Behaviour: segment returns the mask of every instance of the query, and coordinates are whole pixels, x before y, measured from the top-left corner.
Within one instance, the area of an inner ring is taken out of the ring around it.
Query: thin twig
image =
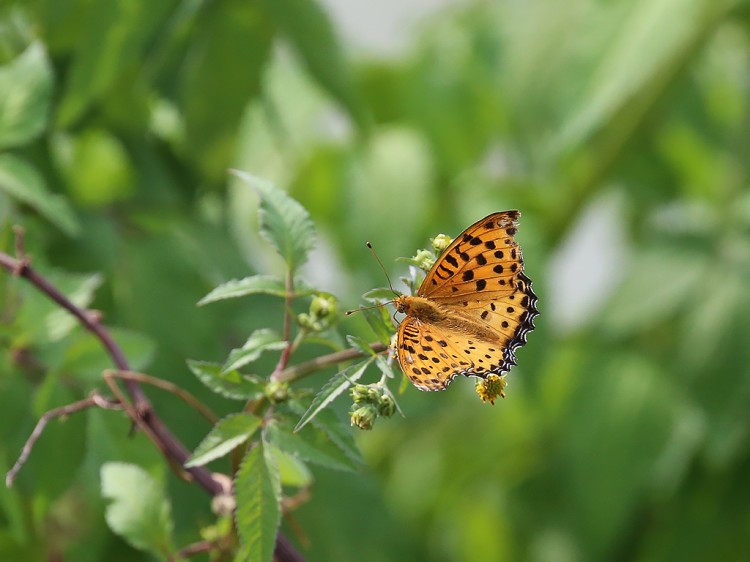
[[[25,278],[56,303],[76,317],[84,327],[98,338],[107,351],[116,367],[121,371],[130,371],[129,365],[122,351],[105,328],[96,318],[74,304],[53,285],[31,267],[29,260],[24,257],[16,259],[0,251],[0,266],[14,274]],[[133,401],[133,408],[129,413],[134,422],[138,424],[162,452],[172,467],[184,465],[190,456],[190,452],[163,423],[154,411],[149,401],[137,380],[124,380],[126,389]],[[223,492],[223,488],[214,478],[211,472],[204,467],[192,467],[187,470],[198,484],[213,497]],[[280,531],[276,538],[275,557],[282,562],[303,562],[302,557]],[[17,245],[23,250],[23,243],[17,241]],[[44,421],[39,433],[48,422]],[[48,416],[54,410],[42,416]]]
[[[276,379],[281,382],[292,382],[311,374],[319,371],[324,368],[343,362],[367,356],[354,348],[350,348],[342,351],[318,357],[308,361],[288,368],[281,372]],[[378,342],[369,346],[377,353],[381,353],[388,350],[388,346]]]
[[[187,482],[193,481],[190,475],[183,466],[184,462],[179,462],[172,456],[168,447],[138,412],[134,405],[130,402],[126,396],[120,389],[114,377],[105,372],[103,379],[128,415],[134,423],[157,447],[163,455],[169,464],[172,470],[178,477]]]
[[[60,407],[50,410],[41,416],[32,432],[26,441],[16,462],[10,471],[6,474],[6,486],[11,487],[18,473],[28,459],[33,447],[41,436],[43,431],[49,422],[53,419],[66,416],[93,407],[98,407],[108,409],[122,409],[121,405],[102,396],[97,393],[93,393],[88,398]]]
[[[32,268],[27,261],[17,260],[0,251],[0,266],[25,278],[51,299],[76,317],[84,327],[98,338],[119,370],[130,371],[129,365],[122,351],[105,327],[96,321],[95,317],[77,306],[41,275]],[[163,423],[153,410],[137,380],[125,380],[125,386],[133,402],[132,409],[128,410],[124,407],[135,423],[139,425],[164,455],[173,467],[183,465],[190,456],[190,452],[172,433]],[[221,492],[221,488],[215,481],[211,473],[203,467],[191,467],[188,471],[199,484],[212,496]],[[177,475],[184,476],[182,472],[178,470]]]
[[[142,383],[151,385],[171,393],[178,397],[198,412],[210,422],[214,424],[219,421],[219,417],[214,414],[212,410],[206,406],[190,393],[184,389],[171,382],[155,377],[141,373],[132,371],[110,370],[104,370],[103,377],[112,377],[127,380],[135,380]]]

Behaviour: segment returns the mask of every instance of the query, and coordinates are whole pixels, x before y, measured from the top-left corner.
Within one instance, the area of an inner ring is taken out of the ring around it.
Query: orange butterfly
[[[427,391],[444,390],[456,375],[476,376],[485,379],[490,375],[508,372],[516,363],[515,350],[526,343],[526,335],[534,329],[533,318],[538,315],[536,295],[532,292],[531,281],[523,272],[523,260],[520,248],[514,240],[519,212],[512,210],[492,214],[472,225],[455,239],[430,269],[415,296],[399,296],[393,300],[396,309],[406,315],[398,330],[397,351],[401,368],[417,388]]]

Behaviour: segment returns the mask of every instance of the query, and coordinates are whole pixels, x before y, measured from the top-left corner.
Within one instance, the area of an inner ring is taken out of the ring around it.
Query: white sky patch
[[[376,2],[369,0],[320,0],[323,7],[327,9],[343,42],[371,55],[399,57],[411,47],[415,38],[419,36],[417,32],[419,25],[432,15],[447,6],[466,4],[465,0],[383,0]]]
[[[629,256],[624,221],[622,215],[622,198],[611,192],[592,202],[584,211],[575,225],[551,257],[548,275],[546,312],[549,311],[551,324],[560,331],[569,331],[581,327],[596,314],[617,285],[626,268]]]

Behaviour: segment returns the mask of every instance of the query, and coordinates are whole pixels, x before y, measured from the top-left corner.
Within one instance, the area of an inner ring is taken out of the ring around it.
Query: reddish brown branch
[[[292,310],[292,305],[294,286],[291,272],[288,271],[285,284],[286,290],[284,313],[284,339],[286,345],[281,354],[278,362],[269,379],[276,382],[278,376],[285,368],[291,356],[293,344],[291,340]]]
[[[275,379],[281,382],[293,382],[303,377],[319,371],[324,368],[340,363],[366,356],[355,348],[350,348],[345,350],[318,357],[308,361],[288,368],[279,373]],[[369,345],[375,353],[382,353],[388,351],[388,346],[378,342]]]
[[[130,371],[129,365],[122,351],[108,331],[99,321],[98,315],[92,315],[77,306],[41,275],[32,268],[30,262],[23,254],[23,242],[22,231],[17,231],[17,249],[19,256],[17,260],[0,251],[0,266],[15,275],[25,278],[57,304],[77,318],[85,328],[98,338],[107,351],[116,367],[122,371]],[[151,404],[137,380],[125,380],[125,385],[132,402],[132,419],[139,427],[148,429],[146,433],[165,456],[172,466],[182,466],[190,456],[190,452],[163,423],[154,411]],[[69,410],[53,415],[60,410],[73,408],[75,412],[96,405],[91,398],[80,402],[48,412],[41,418],[34,431],[38,434],[29,438],[21,456],[25,462],[33,446],[48,420],[60,415],[65,415]],[[200,486],[213,496],[223,493],[223,488],[205,467],[192,467],[186,470]],[[304,559],[280,532],[277,536],[275,555],[279,561],[290,562],[300,562]]]

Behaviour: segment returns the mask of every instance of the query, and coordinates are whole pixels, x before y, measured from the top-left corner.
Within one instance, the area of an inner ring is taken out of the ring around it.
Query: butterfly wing
[[[491,328],[497,333],[502,350],[502,360],[497,368],[488,372],[505,373],[516,363],[515,350],[525,344],[528,333],[534,329],[533,319],[538,315],[537,298],[532,289],[531,280],[523,273],[523,256],[520,248],[514,239],[520,215],[519,211],[505,211],[490,215],[472,225],[459,235],[441,255],[428,273],[419,290],[418,294]]]
[[[503,349],[499,345],[465,336],[410,316],[404,319],[399,329],[398,342],[398,356],[402,369],[417,388],[426,391],[444,390],[455,377],[462,374],[484,378],[491,373],[501,373],[509,370]]]

